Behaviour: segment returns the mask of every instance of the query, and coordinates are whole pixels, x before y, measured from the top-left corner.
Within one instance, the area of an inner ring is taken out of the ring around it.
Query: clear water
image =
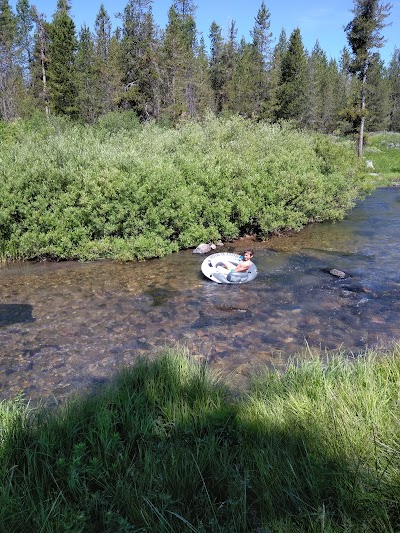
[[[88,390],[108,380],[120,367],[134,363],[138,355],[154,353],[166,346],[184,345],[188,348],[193,358],[207,360],[210,367],[240,385],[250,373],[264,365],[280,368],[290,356],[306,348],[316,355],[323,354],[326,349],[345,349],[357,353],[367,347],[384,347],[400,340],[400,260],[400,190],[395,188],[383,188],[361,202],[339,224],[325,223],[312,225],[293,235],[272,238],[265,242],[250,242],[246,239],[224,246],[221,251],[240,252],[250,244],[254,249],[259,275],[253,282],[242,285],[222,285],[211,282],[201,274],[200,266],[205,256],[185,251],[160,259],[130,264],[113,262],[12,263],[0,267],[0,398],[12,398],[20,393],[33,401],[58,402],[77,391]],[[333,268],[344,271],[347,278],[341,279],[328,273]]]

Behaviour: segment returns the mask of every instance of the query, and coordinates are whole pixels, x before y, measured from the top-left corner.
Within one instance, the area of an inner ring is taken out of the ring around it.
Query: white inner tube
[[[244,283],[254,280],[258,273],[255,263],[253,263],[247,272],[232,272],[225,267],[225,263],[231,263],[233,269],[241,260],[241,256],[237,254],[225,252],[226,253],[219,253],[213,254],[205,258],[201,266],[201,269],[204,275],[213,281],[226,284],[237,284]]]

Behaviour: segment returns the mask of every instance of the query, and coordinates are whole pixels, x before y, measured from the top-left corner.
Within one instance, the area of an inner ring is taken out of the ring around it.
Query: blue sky
[[[326,0],[322,4],[321,0],[264,0],[270,14],[271,30],[276,41],[283,27],[288,37],[295,27],[300,28],[305,48],[311,51],[317,39],[329,58],[339,59],[341,51],[347,43],[343,28],[352,18],[351,10],[353,6],[353,0]],[[197,29],[203,34],[207,44],[210,25],[214,20],[222,29],[224,37],[231,22],[235,20],[239,39],[243,36],[248,42],[255,17],[261,4],[261,0],[195,0]],[[116,26],[119,22],[113,16],[123,10],[128,0],[71,0],[72,9],[71,14],[78,31],[84,22],[92,30],[101,2]],[[394,0],[391,15],[386,21],[392,23],[382,31],[387,41],[385,47],[380,50],[381,56],[387,63],[390,59],[395,47],[400,48],[400,0]],[[163,29],[166,25],[168,12],[173,0],[153,0],[153,12],[156,23]],[[50,22],[56,7],[57,0],[31,0]],[[16,0],[11,0],[10,5],[15,8]]]

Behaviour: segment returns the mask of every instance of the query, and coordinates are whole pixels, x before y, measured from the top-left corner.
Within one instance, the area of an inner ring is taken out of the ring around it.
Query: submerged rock
[[[329,271],[331,275],[335,276],[336,277],[342,278],[342,279],[346,277],[346,273],[337,269],[334,268]]]

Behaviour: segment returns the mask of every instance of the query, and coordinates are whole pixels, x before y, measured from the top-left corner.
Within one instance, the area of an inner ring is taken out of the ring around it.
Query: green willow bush
[[[132,116],[126,129],[122,126],[120,115],[113,115],[90,127],[74,124],[58,118],[46,123],[34,118],[35,123],[17,122],[0,128],[0,253],[3,258],[35,258],[39,257],[92,259],[111,258],[127,260],[161,256],[180,249],[195,246],[202,241],[229,240],[249,231],[263,238],[275,231],[300,228],[311,221],[340,219],[363,191],[361,171],[351,146],[326,137],[299,132],[288,125],[272,125],[254,122],[238,117],[220,119],[210,116],[200,122],[184,123],[173,129],[165,129],[151,123],[140,127]]]

